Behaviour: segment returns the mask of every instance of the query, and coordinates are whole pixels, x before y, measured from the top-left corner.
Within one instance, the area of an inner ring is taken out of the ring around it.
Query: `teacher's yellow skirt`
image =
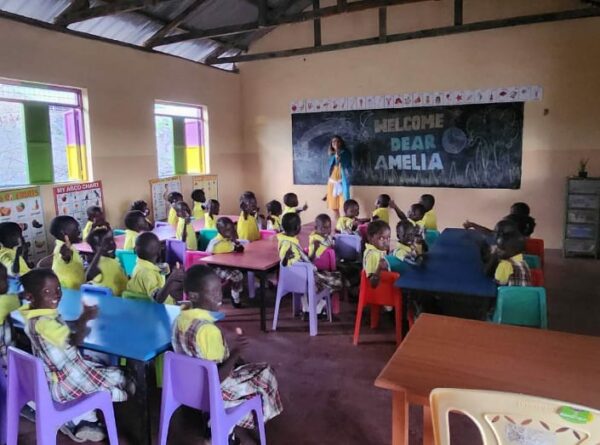
[[[338,210],[343,209],[344,201],[344,194],[337,195],[339,196],[334,196],[334,189],[335,185],[333,182],[329,181],[327,185],[327,207],[332,210]]]

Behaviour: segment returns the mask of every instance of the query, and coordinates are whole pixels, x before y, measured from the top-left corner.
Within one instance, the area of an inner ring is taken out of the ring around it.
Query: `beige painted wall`
[[[321,199],[325,192],[325,186],[293,186],[292,172],[291,123],[289,104],[293,99],[372,95],[402,92],[466,89],[529,84],[539,84],[545,89],[542,102],[528,102],[525,107],[522,189],[515,191],[436,188],[432,189],[397,187],[354,187],[352,193],[360,202],[363,215],[372,210],[377,193],[388,192],[406,209],[424,192],[432,192],[437,198],[438,219],[442,227],[459,226],[467,217],[492,227],[514,201],[528,201],[539,224],[535,234],[545,239],[548,247],[560,248],[563,230],[565,177],[576,172],[579,157],[592,157],[589,167],[592,175],[600,176],[600,127],[597,120],[600,115],[600,47],[600,18],[590,18],[573,21],[541,24],[352,49],[298,57],[241,64],[243,117],[243,136],[247,159],[253,163],[254,172],[249,184],[258,193],[261,204],[272,198],[281,199],[284,192],[294,191],[311,206],[305,217],[311,218],[326,209]],[[449,24],[451,15],[450,0],[390,8],[391,33]],[[529,14],[544,11],[539,6],[568,9],[579,4],[571,0],[536,2],[490,0],[486,3],[494,8],[481,7],[482,0],[465,1],[465,18],[471,21],[515,14]],[[323,20],[324,43],[370,36],[376,34],[376,10]],[[253,52],[312,45],[312,24],[283,26],[253,46]]]
[[[89,108],[93,180],[103,180],[108,218],[117,227],[122,226],[122,218],[131,200],[144,199],[150,202],[149,180],[157,176],[153,107],[155,99],[208,106],[211,172],[219,174],[221,179],[220,197],[223,213],[237,210],[238,191],[243,187],[243,171],[241,162],[240,79],[238,75],[224,72],[163,55],[145,53],[131,49],[71,36],[5,20],[0,21],[0,77],[78,87],[87,90]],[[51,186],[43,186],[43,192],[47,223],[54,215]],[[184,193],[188,200],[191,190],[191,177],[183,177]]]

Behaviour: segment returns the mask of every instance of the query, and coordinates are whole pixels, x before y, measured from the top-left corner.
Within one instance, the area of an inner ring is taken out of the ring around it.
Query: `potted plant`
[[[587,165],[589,161],[589,157],[588,159],[582,158],[579,162],[579,167],[578,176],[581,178],[587,178],[588,174],[587,169]]]

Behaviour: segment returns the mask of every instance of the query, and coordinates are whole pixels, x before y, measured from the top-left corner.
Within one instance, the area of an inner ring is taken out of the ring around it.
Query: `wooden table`
[[[516,327],[450,317],[423,314],[416,322],[400,346],[375,381],[375,386],[393,391],[392,414],[393,445],[408,445],[408,407],[409,403],[423,405],[424,411],[423,444],[434,444],[429,407],[429,395],[432,389],[440,387],[493,390],[527,394],[561,400],[600,409],[600,337],[583,336],[553,331]]]

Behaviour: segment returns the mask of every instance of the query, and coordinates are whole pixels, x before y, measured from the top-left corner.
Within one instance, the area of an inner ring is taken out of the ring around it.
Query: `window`
[[[87,158],[83,127],[82,96],[80,90],[35,84],[31,84],[0,79],[0,159],[4,160],[0,173],[0,187],[5,187],[60,182],[83,181],[87,180]]]
[[[155,126],[157,147],[158,177],[165,177],[183,174],[202,174],[208,172],[207,139],[207,116],[206,109],[202,107],[161,102],[155,102]]]

